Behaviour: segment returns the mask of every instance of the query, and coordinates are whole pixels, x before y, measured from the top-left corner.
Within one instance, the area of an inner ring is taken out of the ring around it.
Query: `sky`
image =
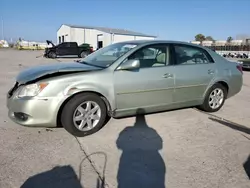
[[[0,0],[0,18],[2,21],[0,28],[0,38],[1,40],[3,31],[5,39],[10,40],[11,37],[14,41],[20,37],[30,41],[44,41],[47,39],[56,41],[56,33],[61,24],[71,24],[93,26],[101,26],[105,27],[126,29],[152,35],[156,35],[159,39],[187,41],[194,40],[194,36],[199,33],[212,37],[217,40],[225,40],[229,36],[235,37],[242,34],[250,35],[250,0]]]

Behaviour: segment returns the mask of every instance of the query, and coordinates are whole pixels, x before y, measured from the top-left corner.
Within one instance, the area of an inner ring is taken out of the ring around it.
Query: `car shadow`
[[[242,125],[238,124],[237,123],[226,120],[227,121],[211,117],[209,117],[209,119],[215,122],[217,122],[230,128],[238,131],[243,132],[247,134],[250,134],[250,128],[247,127]]]
[[[56,58],[59,59],[77,59],[75,58],[81,59],[77,56],[60,56]]]
[[[165,176],[166,170],[164,161],[159,152],[163,147],[163,141],[162,139],[155,129],[149,127],[146,122],[144,114],[138,116],[137,114],[135,124],[132,126],[127,127],[121,131],[117,140],[116,143],[118,149],[123,150],[120,158],[119,167],[117,175],[118,188],[137,188],[141,187],[146,188],[151,188],[155,187],[160,188],[165,188]]]
[[[209,118],[209,119],[215,122],[217,122],[228,127],[241,132],[248,134],[250,134],[250,128],[247,127],[230,121],[226,121],[210,117]],[[250,154],[248,158],[246,161],[243,165],[243,167],[249,179],[250,179]],[[243,135],[245,137],[248,139],[249,139],[249,138]]]
[[[84,180],[82,176],[83,172],[82,166],[84,161],[89,159],[90,156],[95,155],[100,155],[104,156],[104,160],[105,164],[104,165],[102,174],[99,174],[97,178],[96,179],[96,184],[95,188],[104,188],[106,184],[105,179],[105,172],[107,160],[107,157],[106,153],[102,152],[94,152],[83,158],[80,163],[79,168],[79,178],[77,175],[74,170],[70,165],[64,166],[57,166],[50,170],[45,172],[40,173],[36,175],[29,177],[23,184],[20,188],[85,188],[82,184]]]
[[[76,174],[73,168],[69,165],[70,166],[58,166],[50,170],[33,176],[27,179],[21,187],[22,188],[69,188],[73,188],[71,187],[78,188],[83,188],[79,180],[78,179]]]
[[[142,111],[144,112],[139,112],[139,114],[150,115],[159,114],[163,113],[170,112],[178,111],[187,109],[196,108],[195,106],[191,107],[193,106],[189,107],[185,107],[173,109],[165,110],[160,110],[156,112],[146,112]],[[115,119],[124,119],[128,118],[135,117],[134,115],[125,115],[127,116],[117,117],[112,117]]]

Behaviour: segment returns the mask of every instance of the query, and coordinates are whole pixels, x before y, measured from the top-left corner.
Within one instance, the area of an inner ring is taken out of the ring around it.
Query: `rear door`
[[[71,42],[70,45],[69,51],[69,55],[78,55],[79,54],[78,50],[78,46],[76,42]]]
[[[215,63],[212,58],[207,51],[201,48],[189,45],[175,44],[174,43],[175,63],[175,91],[174,98],[175,102],[180,103],[185,102],[198,101],[202,100],[207,87],[214,78],[217,72]]]

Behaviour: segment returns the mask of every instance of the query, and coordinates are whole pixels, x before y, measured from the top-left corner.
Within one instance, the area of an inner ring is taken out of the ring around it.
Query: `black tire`
[[[206,112],[216,112],[220,110],[220,108],[224,105],[225,99],[226,101],[228,91],[227,90],[222,84],[218,83],[217,83],[213,85],[208,91],[206,95],[202,105],[198,107],[200,109]],[[221,89],[223,92],[223,100],[220,106],[216,108],[214,108],[214,109],[210,107],[209,102],[209,98],[210,94],[216,89]]]
[[[55,52],[49,52],[49,56],[48,54],[49,58],[55,59],[54,58],[58,57],[57,56]]]
[[[84,94],[80,94],[76,95],[69,100],[64,107],[62,111],[61,118],[61,122],[63,127],[71,134],[77,137],[83,137],[94,133],[100,130],[107,122],[107,109],[105,103],[98,95],[90,93],[82,93]],[[87,131],[82,131],[77,128],[74,124],[73,120],[73,116],[76,109],[81,103],[85,102],[86,101],[92,101],[98,104],[101,110],[101,114],[100,119],[96,126],[94,128]]]
[[[82,53],[81,51],[80,58],[85,58],[88,54],[88,53],[83,51]]]

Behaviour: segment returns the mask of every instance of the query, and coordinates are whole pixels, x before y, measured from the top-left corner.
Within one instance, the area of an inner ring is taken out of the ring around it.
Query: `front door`
[[[128,57],[128,59],[138,59],[140,62],[140,68],[135,70],[116,70],[114,73],[114,81],[116,100],[116,106],[117,110],[135,110],[139,108],[145,109],[146,111],[151,109],[158,110],[163,110],[166,105],[173,103],[174,81],[174,66],[171,65],[170,49],[167,45],[163,44],[157,45],[151,45],[140,49]]]
[[[68,42],[64,42],[64,43],[59,44],[57,48],[57,55],[62,56],[69,55],[69,51],[70,45]]]
[[[174,98],[175,102],[179,103],[186,102],[198,101],[202,100],[205,92],[208,86],[213,79],[217,71],[215,64],[213,60],[209,54],[203,49],[198,47],[194,47],[189,45],[175,45],[174,47],[176,60],[175,71],[175,91]]]

